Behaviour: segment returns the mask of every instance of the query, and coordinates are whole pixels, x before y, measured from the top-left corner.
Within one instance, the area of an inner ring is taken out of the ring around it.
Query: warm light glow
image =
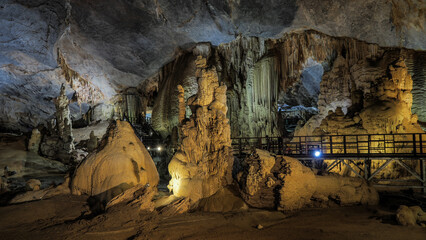
[[[150,150],[150,147],[147,147],[147,150]]]
[[[158,146],[157,149],[159,151],[163,150],[162,149],[161,146]]]

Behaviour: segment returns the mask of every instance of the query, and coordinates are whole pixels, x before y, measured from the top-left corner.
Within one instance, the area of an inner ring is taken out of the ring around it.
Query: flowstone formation
[[[311,169],[303,165],[296,159],[285,156],[275,156],[266,151],[257,149],[241,163],[240,170],[236,177],[239,184],[241,195],[249,206],[260,208],[275,208],[286,211],[296,210],[306,206],[314,206],[325,207],[336,203],[340,205],[347,205],[360,204],[373,205],[378,204],[378,194],[375,189],[367,185],[363,179],[328,175],[330,176],[319,176],[314,174]]]
[[[196,62],[197,70],[196,75],[198,78],[198,93],[194,96],[188,99],[188,104],[191,108],[192,114],[189,119],[184,120],[181,124],[180,131],[181,143],[177,151],[173,157],[169,165],[169,172],[172,178],[169,183],[168,188],[172,191],[175,196],[187,198],[194,202],[200,199],[208,197],[214,194],[226,185],[230,183],[233,158],[231,150],[230,127],[226,115],[227,111],[226,100],[226,86],[219,84],[218,76],[215,67],[209,68],[206,66],[207,59],[199,55]]]
[[[71,183],[71,190],[74,195],[87,194],[91,196],[95,196],[105,204],[114,197],[136,185],[148,185],[155,189],[159,181],[159,176],[154,163],[144,146],[134,133],[133,129],[128,122],[117,121],[109,127],[107,136],[100,145],[99,149],[91,154],[78,166]]]

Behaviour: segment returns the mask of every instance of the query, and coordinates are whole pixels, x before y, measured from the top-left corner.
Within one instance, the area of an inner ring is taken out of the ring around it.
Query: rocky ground
[[[87,196],[60,195],[49,199],[8,206],[0,207],[0,235],[5,239],[171,239],[318,239],[425,239],[426,231],[424,227],[415,226],[407,227],[397,225],[395,218],[395,207],[400,204],[415,203],[407,197],[382,194],[382,202],[380,207],[368,207],[360,206],[319,209],[307,209],[293,213],[286,213],[256,209],[250,209],[246,211],[222,213],[193,212],[170,217],[160,214],[156,211],[149,213],[140,213],[128,206],[109,210],[105,213],[94,217],[87,214],[89,208],[86,201]],[[424,199],[417,199],[426,203]]]

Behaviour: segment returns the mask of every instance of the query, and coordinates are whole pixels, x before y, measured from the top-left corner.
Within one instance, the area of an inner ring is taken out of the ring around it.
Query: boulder
[[[418,206],[414,206],[408,207],[404,205],[401,205],[398,209],[396,215],[397,222],[401,225],[406,226],[412,225],[411,226],[417,225],[417,222],[425,222],[426,220],[426,213]]]
[[[377,191],[372,187],[368,186],[364,179],[338,176],[321,176],[315,175],[311,169],[303,165],[299,160],[285,156],[277,156],[263,150],[256,149],[253,153],[246,158],[242,163],[241,170],[237,175],[237,180],[239,184],[241,195],[249,206],[260,208],[277,208],[284,211],[290,211],[299,209],[305,206],[315,206],[324,207],[329,205],[331,201],[343,206],[357,204],[373,205],[378,204],[379,198]]]
[[[312,196],[317,188],[317,179],[312,170],[305,166],[301,164],[299,160],[289,157],[283,156],[281,160],[281,166],[280,173],[278,176],[282,182],[282,186],[279,192],[280,198],[279,205],[279,209],[287,211],[292,210],[300,209],[306,205],[310,202]]]
[[[87,194],[91,196],[95,196],[105,204],[113,198],[128,189],[136,185],[140,184],[144,185],[149,184],[152,188],[158,185],[159,177],[154,162],[142,143],[134,133],[133,129],[128,122],[121,121],[117,121],[110,126],[106,137],[101,144],[100,149],[92,153],[78,166],[71,183],[71,190],[74,195]]]
[[[26,187],[27,191],[35,191],[40,190],[41,186],[41,184],[40,180],[36,179],[31,179],[26,182]]]

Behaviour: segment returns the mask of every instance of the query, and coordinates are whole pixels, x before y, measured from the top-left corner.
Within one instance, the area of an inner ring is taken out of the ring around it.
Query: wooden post
[[[358,135],[356,135],[356,142],[357,146],[356,144],[357,150],[357,154],[358,156],[360,152],[359,151],[359,141],[358,143],[359,139],[358,141]]]
[[[370,153],[370,149],[371,135],[368,135],[368,143],[367,152],[369,156]]]
[[[383,139],[384,137],[383,141],[384,145],[383,144],[384,152],[385,154],[386,152],[386,136],[387,135],[383,134]]]
[[[262,146],[262,139],[260,136],[258,139],[258,147],[259,149],[263,149]]]
[[[305,155],[308,155],[308,151],[307,140],[307,136],[304,137],[305,139],[304,143],[305,147]]]
[[[271,149],[269,148],[271,148],[270,143],[270,138],[267,136],[266,136],[267,150],[268,151],[270,152]]]
[[[371,160],[368,158],[364,160],[364,172],[365,178],[368,182],[368,180],[371,174]]]
[[[395,140],[395,136],[396,135],[392,134],[393,138],[393,153],[396,154],[396,147]]]
[[[332,136],[330,136],[330,154],[333,154],[333,147]]]
[[[343,139],[344,149],[344,154],[348,153],[347,152],[346,145],[346,135],[343,135]]]
[[[241,158],[242,154],[242,140],[243,139],[239,138],[239,155]]]
[[[278,140],[278,154],[281,155],[282,155],[283,142],[283,138],[281,137],[279,137]]]
[[[420,153],[423,154],[423,144],[422,141],[423,143],[422,136],[423,134],[420,133],[419,136],[420,149]]]
[[[422,172],[423,188],[423,194],[425,194],[426,196],[426,161],[424,158],[420,160]]]
[[[416,134],[412,134],[413,138],[413,154],[416,155]]]

